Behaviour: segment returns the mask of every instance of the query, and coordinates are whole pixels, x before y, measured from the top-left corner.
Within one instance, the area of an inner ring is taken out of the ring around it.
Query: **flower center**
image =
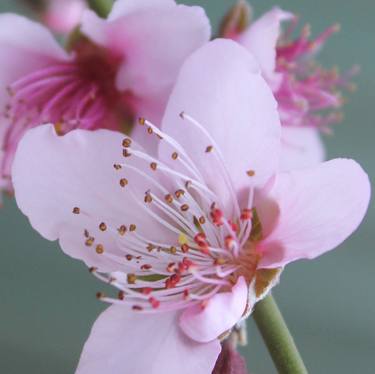
[[[199,170],[181,145],[146,120],[140,121],[150,136],[156,136],[160,141],[167,142],[171,148],[170,161],[157,159],[146,153],[129,138],[123,140],[123,151],[124,161],[113,164],[116,172],[120,174],[119,184],[144,214],[147,219],[151,219],[154,226],[161,228],[160,232],[168,232],[167,239],[163,239],[163,234],[158,235],[158,240],[152,238],[150,232],[142,227],[142,222],[136,223],[129,221],[117,227],[109,222],[100,222],[93,228],[84,230],[84,243],[95,250],[97,254],[115,262],[122,270],[115,273],[101,273],[96,268],[91,269],[92,273],[102,280],[109,282],[120,290],[117,300],[100,294],[99,297],[104,301],[131,305],[134,310],[149,312],[155,310],[170,310],[184,308],[189,305],[199,303],[204,306],[208,299],[217,293],[230,291],[239,277],[243,275],[249,285],[253,279],[259,259],[259,255],[256,250],[256,242],[259,238],[259,221],[253,207],[253,190],[249,192],[248,205],[240,209],[231,180],[222,162],[219,147],[198,122],[184,113],[183,119],[198,131],[200,136],[208,137],[203,157],[213,157],[217,164],[218,180],[226,183],[232,199],[233,212],[230,217],[226,217],[221,201],[213,188],[206,183]],[[116,235],[116,250],[104,246],[95,231],[105,232],[111,236]],[[75,206],[73,213],[87,217],[92,221],[93,217],[82,209]],[[146,185],[143,195],[139,193],[139,185]]]

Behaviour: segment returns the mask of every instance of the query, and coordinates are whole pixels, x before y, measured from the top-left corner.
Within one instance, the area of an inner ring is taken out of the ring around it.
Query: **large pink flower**
[[[28,216],[33,227],[49,240],[59,239],[61,247],[69,256],[85,261],[95,276],[119,289],[118,298],[99,294],[100,299],[113,304],[99,317],[83,350],[77,374],[110,373],[211,373],[220,350],[220,340],[237,323],[250,313],[254,305],[276,282],[283,266],[298,259],[313,258],[335,247],[356,229],[365,214],[370,196],[369,178],[353,160],[338,159],[301,171],[278,173],[280,142],[280,125],[274,98],[262,76],[256,60],[242,47],[230,40],[216,40],[196,51],[183,66],[169,101],[160,130],[149,121],[141,119],[139,127],[159,141],[158,156],[154,157],[132,139],[106,129],[92,132],[77,129],[62,137],[57,135],[53,126],[41,126],[29,131],[20,143],[13,167],[13,182],[19,207]]]
[[[339,110],[343,102],[339,91],[350,87],[349,81],[355,70],[340,76],[335,69],[329,70],[323,68],[316,62],[316,55],[326,41],[337,29],[337,25],[330,27],[315,39],[310,39],[310,30],[307,26],[303,28],[301,34],[294,40],[292,36],[298,21],[294,14],[275,8],[265,14],[253,23],[244,32],[227,34],[236,40],[255,55],[260,65],[264,76],[272,89],[278,104],[282,128],[282,143],[281,168],[285,170],[315,165],[321,162],[325,156],[324,148],[320,138],[319,131],[329,131],[331,124],[338,122],[342,118]],[[281,30],[280,25],[282,21],[291,21],[289,28]]]
[[[40,25],[18,15],[0,14],[0,114],[0,146],[1,150],[0,185],[9,185],[9,174],[15,150],[19,140],[27,129],[45,123],[53,123],[62,135],[75,128],[93,129],[108,128],[120,130],[134,117],[141,113],[156,121],[160,121],[168,97],[182,63],[191,52],[208,41],[210,32],[209,22],[202,8],[178,5],[172,0],[149,0],[139,1],[117,0],[107,20],[101,19],[88,9],[83,13],[81,24],[82,36],[72,46],[72,50],[67,52],[54,40],[51,33]]]

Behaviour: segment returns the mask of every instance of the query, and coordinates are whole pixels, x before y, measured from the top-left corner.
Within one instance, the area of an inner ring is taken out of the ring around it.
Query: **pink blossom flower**
[[[229,40],[216,40],[199,49],[183,65],[167,106],[160,130],[149,121],[141,118],[139,127],[160,143],[155,157],[129,137],[107,130],[92,131],[76,130],[58,137],[53,126],[40,126],[29,131],[20,142],[13,167],[13,180],[18,206],[29,218],[33,227],[49,240],[58,240],[65,253],[86,263],[95,276],[117,288],[119,296],[98,295],[100,299],[113,304],[98,318],[84,347],[77,373],[153,373],[210,374],[220,351],[220,340],[228,334],[234,325],[249,315],[255,303],[275,285],[283,266],[298,259],[313,258],[334,248],[357,228],[367,209],[370,192],[368,177],[356,162],[341,158],[299,171],[279,172],[280,125],[275,101],[255,59],[244,48]]]
[[[83,12],[87,7],[86,0],[48,0],[46,5],[46,9],[42,12],[41,16],[42,20],[49,28],[55,32],[65,34],[63,33],[68,33],[78,26],[81,20]]]
[[[160,120],[169,94],[181,64],[191,52],[208,41],[210,32],[209,22],[202,8],[178,5],[172,0],[157,0],[138,1],[118,0],[107,20],[101,19],[88,9],[83,13],[81,24],[82,37],[74,44],[70,53],[63,50],[53,38],[49,31],[40,25],[18,15],[0,14],[0,47],[2,52],[0,58],[0,144],[2,157],[0,168],[0,184],[9,186],[9,174],[15,150],[19,140],[27,129],[45,123],[53,123],[62,135],[75,128],[91,129],[106,128],[122,130],[133,117],[141,113],[156,121]]]
[[[319,135],[319,131],[329,132],[331,125],[340,121],[342,116],[339,110],[343,103],[340,90],[350,89],[350,79],[355,73],[356,68],[343,75],[339,75],[336,69],[327,70],[317,63],[316,56],[330,36],[339,29],[337,24],[330,27],[314,39],[310,39],[310,28],[306,25],[297,38],[293,39],[293,34],[299,21],[294,15],[278,8],[274,8],[254,22],[243,32],[229,35],[254,54],[257,58],[264,76],[272,88],[279,107],[280,117],[283,128],[283,147],[281,167],[285,170],[313,165],[322,161],[326,155]],[[290,26],[285,30],[280,29],[281,21],[291,21]]]

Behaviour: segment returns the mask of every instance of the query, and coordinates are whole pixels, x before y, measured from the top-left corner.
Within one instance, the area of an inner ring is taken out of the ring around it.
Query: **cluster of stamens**
[[[141,119],[140,123],[151,136],[157,136],[160,141],[167,142],[172,149],[169,161],[157,159],[139,149],[129,137],[123,140],[123,162],[118,162],[113,165],[115,172],[119,174],[118,178],[120,186],[151,219],[175,238],[167,242],[152,240],[141,227],[129,222],[117,227],[112,227],[110,223],[98,221],[98,230],[116,237],[117,253],[107,249],[85,228],[84,233],[84,243],[88,250],[94,249],[96,253],[118,264],[119,270],[115,273],[104,273],[95,268],[90,269],[92,273],[101,280],[108,282],[119,289],[118,298],[112,298],[99,293],[100,299],[107,302],[128,305],[136,311],[175,310],[198,302],[203,307],[209,298],[219,292],[230,291],[240,275],[250,283],[254,275],[259,258],[254,243],[250,241],[253,218],[253,191],[249,191],[248,205],[241,210],[229,175],[222,161],[219,148],[198,122],[183,112],[180,116],[189,124],[206,137],[209,145],[202,149],[202,157],[213,157],[217,163],[218,179],[225,181],[232,197],[231,203],[233,212],[228,218],[219,198],[212,188],[206,183],[201,173],[182,146],[147,120]],[[132,172],[143,180],[148,187],[144,192],[143,199],[132,183]],[[134,167],[131,160],[144,161],[145,168]],[[75,206],[73,213],[80,215],[89,215],[81,209]],[[171,184],[176,189],[170,190]]]
[[[64,134],[76,128],[89,129],[95,129],[102,128],[104,123],[110,128],[118,128],[116,113],[121,108],[121,118],[125,118],[132,110],[126,99],[126,95],[117,91],[115,84],[116,74],[118,66],[118,59],[105,52],[88,41],[84,41],[71,55],[69,59],[58,61],[50,60],[48,64],[21,77],[6,88],[9,98],[2,113],[9,125],[5,137],[3,146],[5,155],[3,174],[8,176],[12,157],[18,143],[25,131],[35,126],[47,123],[54,123],[57,133]]]
[[[314,39],[310,39],[310,26],[305,26],[297,39],[293,40],[293,34],[298,22],[296,17],[282,35],[276,49],[277,57],[276,69],[281,77],[281,83],[275,93],[279,106],[282,125],[316,127],[326,132],[330,132],[329,125],[337,123],[343,119],[340,109],[343,104],[341,90],[353,90],[355,86],[349,82],[357,72],[358,66],[343,74],[339,75],[337,68],[325,69],[317,63],[314,57],[331,35],[339,30],[339,26],[334,24]]]

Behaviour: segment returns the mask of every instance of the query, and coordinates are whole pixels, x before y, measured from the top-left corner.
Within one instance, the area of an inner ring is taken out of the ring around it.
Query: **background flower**
[[[27,129],[45,123],[53,123],[59,133],[64,134],[75,128],[96,129],[103,127],[125,132],[141,112],[153,120],[160,120],[167,99],[181,64],[189,54],[209,39],[210,25],[202,8],[179,5],[172,1],[129,3],[125,0],[119,0],[115,4],[107,20],[100,18],[91,10],[84,11],[81,18],[81,34],[70,46],[70,51],[65,51],[53,38],[50,32],[42,26],[16,14],[0,14],[0,46],[2,53],[0,60],[1,71],[0,80],[0,100],[1,116],[0,144],[2,153],[0,170],[1,186],[9,185],[10,170],[15,150],[19,140]]]

